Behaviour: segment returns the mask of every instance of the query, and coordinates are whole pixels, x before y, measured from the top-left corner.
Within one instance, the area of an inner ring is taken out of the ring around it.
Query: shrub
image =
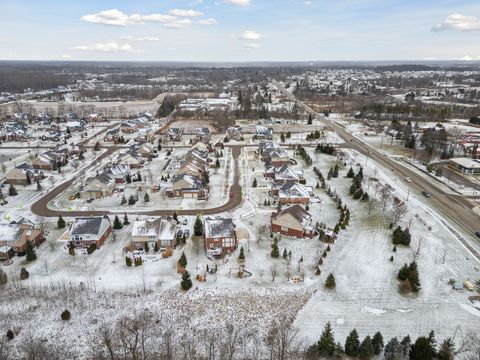
[[[126,261],[126,265],[129,267],[133,266],[132,265],[132,259],[128,256],[127,255],[125,259]]]
[[[6,334],[6,336],[9,341],[14,339],[15,335],[13,331],[10,329],[9,329]]]
[[[96,249],[97,248],[95,243],[93,243],[89,245],[87,249],[87,254],[89,255],[93,253]]]
[[[68,309],[64,310],[61,314],[61,319],[65,321],[69,321],[71,319],[71,315]]]
[[[28,279],[29,277],[29,273],[23,266],[21,269],[20,275],[20,279],[23,280]]]

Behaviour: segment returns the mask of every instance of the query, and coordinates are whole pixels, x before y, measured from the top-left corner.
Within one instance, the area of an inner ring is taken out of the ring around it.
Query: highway
[[[405,166],[390,158],[371,146],[360,140],[340,125],[318,113],[292,95],[284,92],[290,99],[297,102],[298,106],[322,121],[338,134],[346,143],[350,143],[352,148],[373,160],[388,170],[392,171],[392,175],[396,175],[401,179],[408,177],[411,179],[410,186],[412,191],[416,191],[420,194],[425,191],[431,194],[431,197],[425,197],[424,201],[439,212],[439,214],[450,220],[465,236],[457,235],[457,237],[470,251],[480,262],[480,253],[475,246],[471,246],[474,241],[477,246],[479,242],[474,233],[480,229],[480,218],[472,209],[472,204],[468,199],[446,193],[432,182]]]

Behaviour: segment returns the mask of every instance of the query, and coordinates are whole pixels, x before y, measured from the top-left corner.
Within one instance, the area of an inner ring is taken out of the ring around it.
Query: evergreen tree
[[[181,286],[182,290],[187,291],[191,288],[193,284],[188,271],[185,271],[182,275]]]
[[[69,250],[69,255],[74,256],[76,255],[75,251],[75,247],[73,243],[73,241],[70,241],[68,246]]]
[[[215,163],[215,167],[218,168],[220,168],[220,162],[218,158],[217,158]]]
[[[122,229],[123,227],[123,226],[118,216],[119,215],[115,215],[113,227],[113,229],[118,230]]]
[[[284,259],[287,259],[288,255],[287,249],[285,247],[282,255],[283,260]]]
[[[257,181],[255,177],[252,184],[253,189],[254,188],[258,187],[257,186]]]
[[[127,203],[127,201],[124,194],[123,196],[122,194],[122,198],[120,204],[121,205],[123,205]]]
[[[455,346],[451,338],[446,338],[441,345],[437,355],[438,360],[453,360],[455,355]]]
[[[241,261],[244,261],[245,259],[244,249],[243,246],[241,246],[240,251],[239,257],[237,258]]]
[[[128,173],[127,172],[126,179],[126,181],[129,185],[132,181],[132,179],[130,174]]]
[[[129,256],[125,256],[127,257],[125,258],[127,267],[131,267],[132,265],[132,260]]]
[[[332,178],[333,174],[333,170],[334,169],[330,168],[327,175],[327,179],[330,180]]]
[[[59,215],[59,217],[57,221],[57,227],[60,229],[65,228],[66,224],[65,221],[61,215]]]
[[[131,194],[128,201],[128,205],[133,205],[137,202],[136,201],[132,194]]]
[[[149,196],[147,192],[145,192],[144,198],[144,202],[147,203],[151,200],[150,199]]]
[[[147,253],[149,252],[149,245],[147,240],[145,243],[144,251]]]
[[[29,278],[29,272],[23,267],[22,266],[20,274],[20,278],[21,280],[25,280]]]
[[[309,114],[307,124],[308,125],[312,125],[312,116],[310,112]]]
[[[126,213],[124,213],[124,216],[123,225],[129,225],[130,223],[128,217]]]
[[[347,178],[353,178],[355,175],[352,167],[350,167],[349,171],[347,173]]]
[[[4,269],[0,268],[0,288],[1,288],[7,284],[8,280],[8,278],[6,274],[3,270]]]
[[[178,216],[176,212],[177,211],[174,211],[172,217],[174,220],[178,222]]]
[[[320,339],[317,344],[317,350],[318,355],[322,356],[326,356],[330,357],[334,355],[335,349],[335,344],[334,335],[330,322],[327,322],[321,335]]]
[[[137,181],[142,181],[142,177],[140,172],[138,172],[137,175]]]
[[[12,340],[13,340],[15,336],[14,332],[10,329],[8,330],[7,331],[6,336],[7,340],[11,341]]]
[[[181,268],[185,269],[187,265],[187,259],[185,253],[182,253],[182,254],[179,260],[178,259],[178,264]]]
[[[194,226],[194,235],[197,236],[202,236],[204,231],[204,226],[202,221],[200,215],[197,215],[196,220]]]
[[[360,342],[359,339],[356,329],[353,329],[347,337],[345,343],[345,348],[344,346],[345,353],[349,356],[353,357],[357,357],[359,353]]]
[[[332,175],[332,177],[337,178],[339,173],[339,169],[338,164],[335,164]]]
[[[71,319],[71,315],[68,309],[64,310],[61,314],[61,319],[65,321],[69,321]]]
[[[37,258],[37,256],[34,248],[33,247],[32,242],[28,240],[26,246],[26,261],[30,262],[36,260]]]
[[[430,339],[426,337],[419,337],[411,347],[409,354],[409,360],[432,360],[434,357],[434,350],[431,345]]]
[[[381,353],[384,346],[383,337],[381,333],[380,332],[376,332],[372,340],[372,343],[375,355],[379,355]]]
[[[282,132],[280,136],[280,139],[282,143],[285,142],[285,136],[283,132]]]
[[[275,237],[272,245],[271,246],[272,250],[271,251],[271,257],[273,258],[277,258],[281,255],[279,254],[278,241],[276,237]]]
[[[399,360],[403,358],[401,349],[401,345],[396,337],[390,339],[386,345],[385,348],[384,352],[384,356],[385,360]]]
[[[365,360],[370,359],[374,354],[374,350],[370,336],[366,336],[364,340],[362,342],[359,349],[359,355],[360,359]]]
[[[327,278],[325,284],[326,288],[330,289],[334,289],[336,287],[336,283],[334,275],[331,273],[330,273]]]
[[[12,184],[10,184],[9,189],[9,196],[16,196],[18,193],[14,185]]]

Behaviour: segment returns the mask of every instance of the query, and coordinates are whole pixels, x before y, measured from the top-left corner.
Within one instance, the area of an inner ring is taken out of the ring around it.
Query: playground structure
[[[249,277],[253,275],[252,274],[250,271],[246,270],[245,265],[241,265],[237,268],[238,267],[232,268],[230,268],[229,273],[229,275],[232,275],[232,272],[236,273],[239,278]]]

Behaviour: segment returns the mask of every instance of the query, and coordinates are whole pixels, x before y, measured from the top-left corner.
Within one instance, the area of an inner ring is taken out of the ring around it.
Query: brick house
[[[23,254],[26,252],[27,242],[30,241],[33,246],[39,246],[45,240],[43,232],[41,229],[35,227],[33,223],[26,221],[19,222],[14,222],[7,224],[0,224],[0,247],[5,246],[12,249],[17,254]]]
[[[181,174],[174,177],[172,181],[172,186],[166,189],[166,192],[169,197],[173,197],[194,198],[203,200],[208,198],[208,189],[203,187],[202,181],[198,178],[190,175],[185,174]]]
[[[76,218],[70,229],[70,240],[75,247],[87,247],[94,243],[99,249],[109,237],[112,232],[112,227],[111,222],[107,215],[101,217],[86,217]]]
[[[281,166],[272,166],[265,170],[264,175],[265,178],[271,179],[275,182],[282,183],[287,182],[297,182],[303,179],[303,171],[294,171],[290,169],[286,164]]]
[[[162,217],[162,218],[139,220],[135,221],[132,228],[132,235],[130,248],[132,250],[144,250],[146,246],[147,243],[150,249],[154,249],[155,245],[160,249],[165,249],[168,247],[174,248],[175,244],[178,225],[177,221],[170,217]]]
[[[207,218],[204,222],[206,252],[214,256],[221,256],[235,252],[237,245],[237,240],[236,227],[232,220],[233,219],[211,219]]]
[[[297,204],[285,209],[271,215],[271,231],[277,233],[288,236],[300,238],[306,237],[313,238],[317,233],[311,224],[312,218],[310,214],[301,206]]]
[[[309,204],[312,196],[313,196],[313,187],[303,185],[293,181],[288,181],[280,184],[273,184],[270,193],[281,205],[290,204]]]
[[[95,177],[87,179],[85,185],[80,186],[79,192],[81,198],[85,199],[92,198],[99,198],[112,195],[115,187],[115,180],[111,177],[105,173],[101,173]]]

